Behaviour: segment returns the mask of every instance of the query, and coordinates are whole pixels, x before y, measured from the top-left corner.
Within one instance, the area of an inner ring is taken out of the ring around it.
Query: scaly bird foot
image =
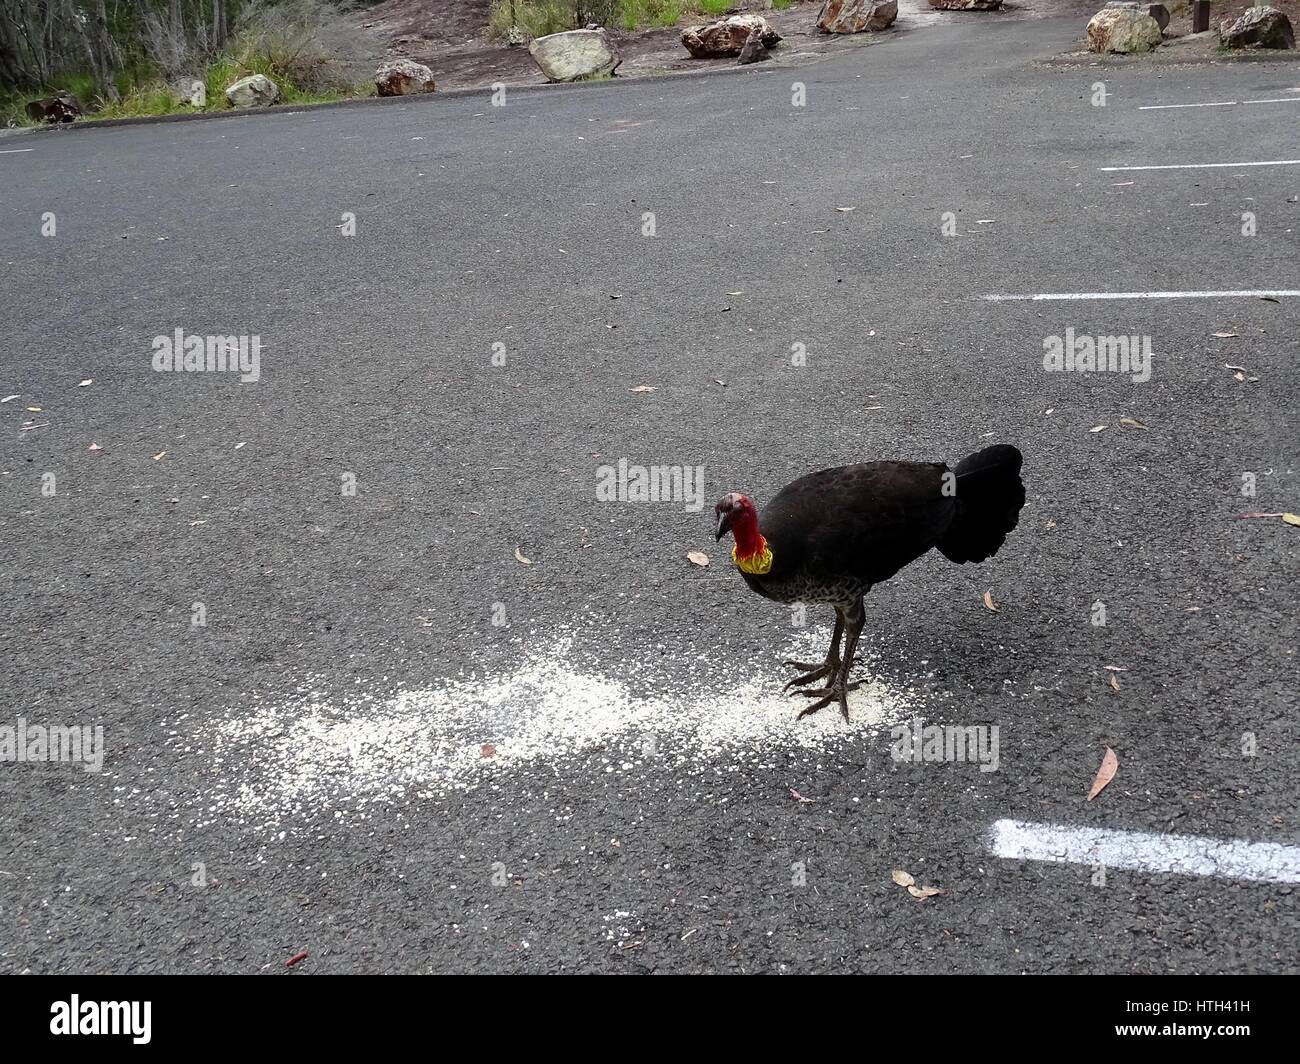
[[[783,689],[783,693],[789,692],[791,688],[806,685],[837,671],[842,664],[836,660],[817,665],[792,662],[786,662],[782,664],[812,670],[802,675],[798,676],[787,683]]]
[[[861,687],[861,682],[854,682],[844,686],[839,686],[811,691],[799,691],[794,693],[810,697],[816,697],[821,696],[817,702],[801,711],[797,716],[797,720],[814,713],[838,699],[842,714],[846,722],[850,720],[847,702],[847,693]]]

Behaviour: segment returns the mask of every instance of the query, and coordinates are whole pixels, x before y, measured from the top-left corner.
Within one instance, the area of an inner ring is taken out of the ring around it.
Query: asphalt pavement
[[[0,436],[3,725],[103,727],[102,770],[68,762],[0,763],[0,970],[21,972],[1300,972],[1300,900],[1284,866],[1299,845],[1296,596],[1300,527],[1237,514],[1300,509],[1300,202],[1300,64],[1045,65],[1080,35],[1077,20],[946,22],[809,66],[517,91],[269,115],[23,135],[0,148]],[[713,502],[735,489],[762,501],[809,469],[876,458],[954,461],[994,441],[1023,450],[1028,504],[1002,552],[979,567],[928,555],[870,594],[852,722],[827,711],[796,724],[781,659],[821,654],[831,611],[796,612],[750,594],[711,535]],[[1002,857],[990,835],[1002,820],[1125,833],[1113,860]],[[893,758],[891,728],[912,723],[998,728],[998,766]],[[1149,376],[1044,371],[1045,344],[1068,333],[1149,339]],[[156,350],[177,331],[259,341],[257,373],[155,371]],[[1164,868],[1147,835],[1288,847],[1255,871]],[[699,471],[701,490],[654,503],[603,499],[597,485],[621,463]],[[1085,799],[1108,746],[1119,770],[1096,799]],[[892,878],[896,870],[945,893],[918,900]]]

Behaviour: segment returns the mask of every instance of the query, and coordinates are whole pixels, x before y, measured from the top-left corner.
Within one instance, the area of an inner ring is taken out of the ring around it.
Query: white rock
[[[404,57],[389,58],[381,63],[374,76],[377,94],[382,97],[418,94],[435,91],[435,84],[432,71],[426,66]]]
[[[261,74],[256,74],[238,80],[226,88],[225,95],[229,103],[235,107],[269,106],[279,99],[280,91],[277,85],[269,78]]]
[[[1091,18],[1087,26],[1088,50],[1095,52],[1138,53],[1149,51],[1160,44],[1162,37],[1159,22],[1134,2],[1125,6],[1118,5],[1105,7]]]
[[[172,96],[175,102],[197,108],[202,108],[206,106],[206,86],[204,81],[196,78],[182,78],[172,84],[171,89]]]
[[[531,55],[549,81],[556,82],[571,81],[587,77],[612,75],[621,60],[615,47],[603,29],[583,29],[547,35],[533,39],[528,46]]]

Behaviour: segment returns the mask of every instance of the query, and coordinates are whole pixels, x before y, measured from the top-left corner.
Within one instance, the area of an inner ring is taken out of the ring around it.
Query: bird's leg
[[[843,660],[836,668],[832,682],[822,691],[801,691],[796,693],[811,697],[821,696],[816,702],[799,713],[797,719],[816,712],[834,701],[838,701],[845,721],[850,720],[846,694],[862,685],[857,682],[850,684],[848,678],[852,665],[857,643],[865,622],[865,611],[860,596],[855,606],[845,613],[845,651]]]
[[[830,647],[824,662],[820,664],[791,661],[782,662],[785,666],[809,670],[786,684],[782,692],[788,691],[793,687],[803,686],[835,672],[840,666],[841,662],[839,650],[844,626],[844,618],[841,610],[837,605],[835,624]]]

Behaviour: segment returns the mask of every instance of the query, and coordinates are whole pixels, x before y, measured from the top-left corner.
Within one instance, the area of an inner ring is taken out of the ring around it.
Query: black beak
[[[720,541],[723,536],[730,530],[730,514],[719,511],[717,514],[717,525],[715,535],[715,541]]]

